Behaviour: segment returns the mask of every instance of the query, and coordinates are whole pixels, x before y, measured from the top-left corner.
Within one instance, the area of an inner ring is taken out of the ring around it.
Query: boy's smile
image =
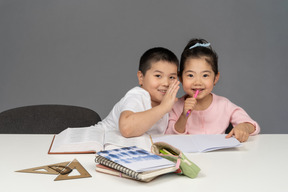
[[[161,60],[156,62],[152,62],[151,67],[149,70],[147,70],[145,75],[142,74],[142,72],[138,71],[137,75],[138,77],[139,83],[143,89],[144,89],[149,92],[151,99],[151,103],[152,107],[154,107],[160,104],[169,86],[172,81],[177,80],[177,66],[173,63],[172,63],[165,61],[161,61]]]
[[[157,90],[161,92],[159,93],[162,93],[164,96],[166,94],[167,90],[168,89],[159,89]]]

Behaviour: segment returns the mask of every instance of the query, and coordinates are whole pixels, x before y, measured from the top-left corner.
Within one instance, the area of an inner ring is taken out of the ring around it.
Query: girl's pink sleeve
[[[255,121],[247,114],[245,110],[239,107],[237,107],[233,112],[231,118],[231,122],[233,125],[233,127],[238,124],[241,123],[250,123],[255,126],[255,131],[249,135],[256,135],[260,132],[260,128],[259,124]]]
[[[187,134],[187,130],[186,129],[184,133],[180,133],[175,130],[175,124],[180,116],[183,110],[183,107],[179,101],[179,99],[174,105],[170,113],[169,114],[169,118],[168,127],[165,133],[166,134]]]

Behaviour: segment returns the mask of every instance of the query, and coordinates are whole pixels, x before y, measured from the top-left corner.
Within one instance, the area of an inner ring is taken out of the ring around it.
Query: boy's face
[[[160,104],[171,82],[177,80],[177,66],[176,64],[165,61],[159,61],[151,63],[151,67],[148,71],[147,69],[145,76],[143,75],[141,71],[138,71],[137,75],[138,77],[139,83],[142,88],[149,92],[151,99],[151,103],[152,107],[154,107]]]

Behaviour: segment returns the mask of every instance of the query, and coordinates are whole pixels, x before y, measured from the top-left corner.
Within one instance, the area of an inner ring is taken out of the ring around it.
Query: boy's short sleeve
[[[120,113],[124,111],[128,111],[137,112],[145,111],[149,109],[151,109],[151,104],[150,97],[149,93],[144,90],[141,88],[138,89],[134,89],[133,91],[128,92],[122,100],[120,108]]]

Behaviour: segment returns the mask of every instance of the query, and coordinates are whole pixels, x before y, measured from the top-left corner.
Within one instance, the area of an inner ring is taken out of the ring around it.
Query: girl
[[[186,95],[185,95],[176,102],[170,114],[168,129],[166,130],[166,134],[224,134],[230,122],[233,126],[233,128],[226,137],[227,138],[233,136],[241,142],[247,141],[249,135],[254,135],[259,133],[260,129],[259,125],[253,120],[249,116],[244,110],[230,101],[226,98],[211,93],[218,80],[220,75],[218,71],[218,56],[207,41],[203,39],[192,39],[187,45],[181,55],[179,77]]]

